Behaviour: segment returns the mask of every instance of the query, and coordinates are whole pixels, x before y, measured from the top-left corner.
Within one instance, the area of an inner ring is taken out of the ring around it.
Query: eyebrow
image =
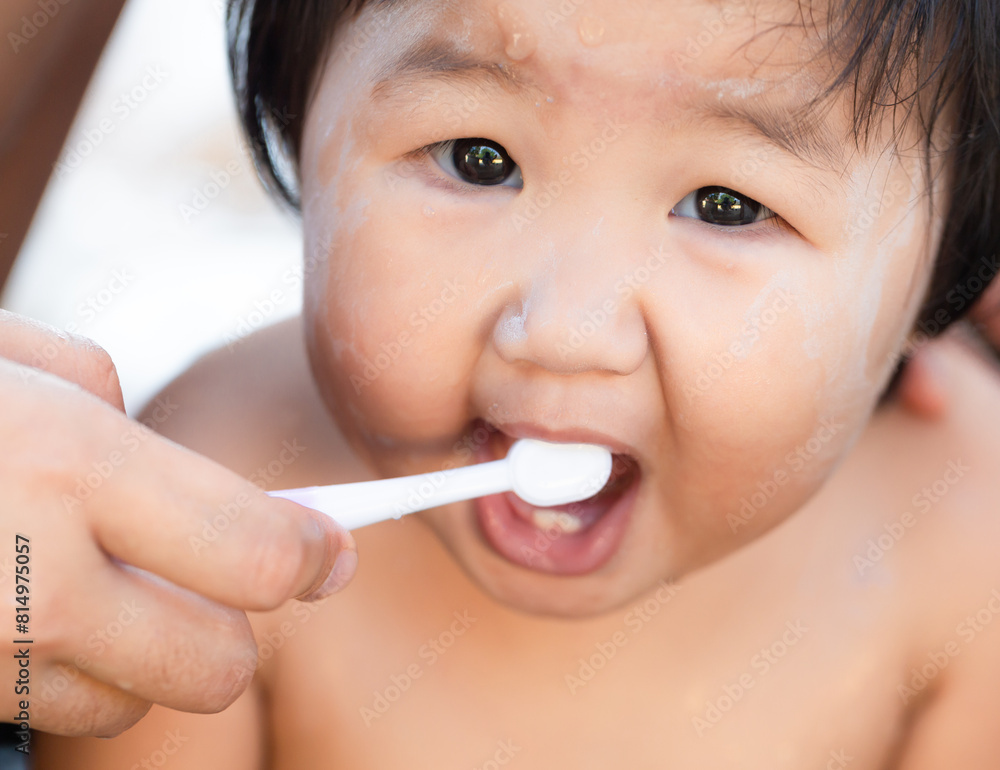
[[[801,109],[790,109],[776,104],[764,97],[738,101],[727,100],[696,111],[702,116],[721,121],[737,123],[750,126],[770,143],[809,165],[837,172],[843,171],[844,161],[844,146],[820,113],[807,114]]]
[[[384,67],[377,75],[371,93],[373,99],[380,100],[416,81],[427,79],[466,81],[486,80],[499,87],[512,92],[538,89],[532,82],[515,74],[510,67],[498,62],[488,62],[459,50],[450,43],[439,39],[429,38],[418,42]]]
[[[718,101],[708,105],[692,105],[686,118],[692,122],[706,119],[750,128],[769,143],[808,165],[830,171],[843,171],[844,148],[826,122],[817,115],[806,115],[803,110],[792,110],[775,104],[764,97],[736,100],[731,99]],[[447,41],[434,38],[424,38],[383,67],[376,76],[371,90],[372,100],[381,101],[422,80],[465,82],[484,82],[513,94],[540,93],[541,89],[531,80],[502,63],[486,61],[470,53],[463,52]]]

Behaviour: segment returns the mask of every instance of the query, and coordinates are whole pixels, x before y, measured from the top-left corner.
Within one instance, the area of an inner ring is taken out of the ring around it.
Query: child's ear
[[[992,345],[995,351],[1000,357],[1000,279],[995,278],[991,284],[973,307],[970,316],[976,327]]]
[[[917,348],[917,352],[905,365],[898,386],[897,392],[900,404],[908,411],[916,416],[926,420],[939,420],[946,414],[950,399],[948,384],[947,362],[936,347],[944,343],[938,339],[925,343]]]

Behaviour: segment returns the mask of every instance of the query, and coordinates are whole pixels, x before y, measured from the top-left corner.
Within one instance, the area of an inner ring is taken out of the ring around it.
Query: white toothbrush
[[[584,444],[559,444],[530,439],[522,439],[515,442],[504,459],[460,468],[392,479],[274,491],[270,495],[287,499],[325,513],[349,530],[445,504],[507,491],[538,507],[549,507],[583,500],[597,493],[609,479],[612,465],[611,452],[603,447]]]

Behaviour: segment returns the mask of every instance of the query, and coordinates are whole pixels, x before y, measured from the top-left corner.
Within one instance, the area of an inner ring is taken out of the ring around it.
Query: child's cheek
[[[880,226],[835,254],[815,261],[788,261],[805,267],[772,277],[750,298],[731,285],[728,294],[712,304],[710,317],[693,301],[685,305],[682,295],[673,299],[679,316],[660,321],[663,328],[697,328],[699,334],[683,337],[687,346],[675,344],[661,375],[676,406],[677,475],[691,481],[685,491],[693,497],[677,502],[681,510],[698,510],[721,534],[749,538],[789,515],[820,486],[862,430],[895,365],[897,350],[913,319],[926,282],[927,262],[923,255],[929,239],[919,211],[882,219]]]
[[[438,224],[420,207],[398,205],[398,198],[380,196],[367,207],[364,221],[351,230],[341,229],[335,238],[326,279],[310,290],[323,296],[308,302],[325,325],[315,342],[325,348],[330,366],[325,378],[336,388],[339,400],[352,404],[354,413],[362,416],[367,431],[405,441],[430,440],[460,431],[467,421],[467,381],[480,351],[485,328],[475,315],[476,301],[475,260],[452,240],[437,237]]]
[[[838,273],[840,289],[838,300],[844,308],[853,308],[848,321],[849,331],[864,354],[865,366],[857,374],[872,382],[882,382],[894,369],[902,341],[911,328],[926,290],[943,220],[931,211],[924,182],[925,172],[921,159],[897,159],[885,164],[871,163],[855,169],[850,185],[854,193],[849,200],[845,243],[840,261],[845,266]]]
[[[767,282],[750,300],[732,303],[739,309],[732,313],[716,307],[714,320],[705,318],[707,338],[701,345],[691,344],[684,353],[687,363],[670,381],[677,407],[678,455],[693,464],[692,475],[707,482],[698,492],[715,499],[714,514],[725,516],[739,497],[755,489],[757,480],[771,477],[782,468],[789,472],[788,487],[810,484],[828,465],[827,457],[834,448],[828,441],[805,468],[785,469],[787,453],[809,440],[821,418],[839,412],[839,405],[825,402],[827,371],[822,349],[806,343],[818,330],[801,305],[808,289],[801,277],[788,272]]]
[[[771,249],[769,255],[747,254],[741,276],[714,275],[703,264],[692,263],[689,272],[672,276],[670,283],[685,291],[663,286],[651,311],[661,342],[657,351],[660,375],[673,419],[673,458],[663,466],[668,477],[662,491],[676,510],[689,511],[706,527],[705,536],[720,538],[716,546],[754,537],[792,513],[819,487],[865,424],[867,412],[877,396],[875,383],[860,383],[849,373],[864,362],[865,351],[859,348],[853,306],[844,305],[835,270],[818,255],[789,246],[787,254]]]

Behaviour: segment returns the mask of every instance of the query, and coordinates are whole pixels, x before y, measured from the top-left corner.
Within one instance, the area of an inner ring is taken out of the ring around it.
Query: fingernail
[[[332,569],[326,579],[320,587],[305,597],[301,597],[302,601],[310,602],[319,600],[339,591],[346,586],[355,574],[358,562],[357,553],[353,548],[344,548],[338,555]]]

